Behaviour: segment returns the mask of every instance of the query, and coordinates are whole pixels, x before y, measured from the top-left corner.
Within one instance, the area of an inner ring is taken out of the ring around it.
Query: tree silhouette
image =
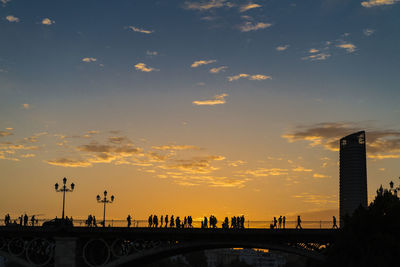
[[[336,240],[328,249],[328,258],[327,262],[324,266],[375,266],[394,266],[393,263],[398,261],[398,256],[400,252],[400,199],[393,191],[385,189],[381,186],[378,190],[375,198],[368,208],[359,207],[351,217],[346,217],[344,221],[344,226],[340,231]]]

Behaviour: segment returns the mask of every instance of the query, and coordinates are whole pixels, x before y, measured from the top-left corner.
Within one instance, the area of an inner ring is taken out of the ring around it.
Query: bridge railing
[[[331,229],[333,225],[333,221],[319,220],[308,221],[302,221],[300,226],[304,229]],[[247,220],[245,220],[245,228],[271,229],[271,223],[273,226],[273,221]],[[113,219],[109,220],[106,220],[105,227],[127,227],[127,221],[122,219]],[[149,227],[147,220],[132,220],[131,227]],[[281,228],[292,229],[297,227],[297,221],[285,221],[285,225],[281,224]],[[73,223],[75,227],[87,227],[86,219],[74,219]],[[192,224],[193,228],[201,228],[201,220],[194,220]],[[42,218],[37,220],[36,226],[41,226],[45,222],[52,219],[46,219]],[[4,219],[0,219],[0,226],[5,226]],[[97,220],[97,227],[101,227],[102,220]],[[222,221],[218,221],[217,226],[219,228],[221,228]],[[27,227],[32,225],[29,219]],[[19,219],[15,220],[17,225],[19,225]],[[10,222],[14,222],[13,218]],[[279,228],[279,224],[277,224],[277,228]],[[165,228],[165,222],[163,226]],[[160,228],[160,225],[157,226]]]

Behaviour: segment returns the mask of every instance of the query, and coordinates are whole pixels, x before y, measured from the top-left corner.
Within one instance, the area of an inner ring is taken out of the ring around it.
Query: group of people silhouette
[[[239,229],[244,229],[245,218],[243,214],[242,216],[235,216],[231,218],[231,224],[230,228]],[[224,221],[222,224],[222,228],[224,229],[228,229],[229,227],[229,221],[228,217],[225,217]]]
[[[273,223],[270,226],[271,229],[283,229],[281,228],[285,229],[286,225],[286,217],[284,216],[279,216],[279,217],[277,220],[275,216],[273,219]]]
[[[193,220],[191,216],[185,216],[183,220],[183,222],[178,215],[175,219],[173,214],[171,215],[169,219],[168,215],[165,215],[165,218],[162,214],[159,220],[157,215],[150,215],[148,218],[148,227],[155,227],[153,228],[163,227],[168,228],[166,227],[175,228],[173,227],[180,228],[193,228],[192,224]],[[130,225],[130,214],[127,219],[129,227]]]
[[[27,214],[26,214],[18,217],[19,225],[22,226],[28,226],[29,224],[29,218]],[[6,226],[11,225],[11,224],[18,225],[17,220],[11,221],[11,218],[9,214],[6,214],[5,217],[4,222]],[[35,215],[32,215],[30,221],[30,225],[33,226],[37,225],[38,223],[38,219],[36,219]]]
[[[213,215],[211,215],[209,219],[205,216],[203,220],[201,222],[201,228],[208,228],[208,224],[210,228],[217,228],[217,218]]]
[[[90,214],[85,222],[85,224],[89,227],[97,227],[97,223],[96,218],[95,216]],[[104,222],[100,222],[101,226],[103,223]]]

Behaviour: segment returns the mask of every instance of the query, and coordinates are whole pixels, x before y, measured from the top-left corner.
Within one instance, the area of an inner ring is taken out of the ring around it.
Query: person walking
[[[127,225],[128,229],[131,225],[131,217],[132,216],[128,215],[127,219],[127,223],[128,227]]]
[[[334,215],[333,218],[333,227],[331,228],[335,229],[338,229],[336,217]]]
[[[299,215],[297,218],[297,222],[296,229],[302,229],[301,224],[301,219]]]

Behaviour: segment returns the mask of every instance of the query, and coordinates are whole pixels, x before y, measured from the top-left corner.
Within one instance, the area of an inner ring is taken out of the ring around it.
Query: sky
[[[219,218],[244,214],[249,220],[270,220],[273,216],[286,215],[289,219],[302,214],[303,220],[328,219],[338,214],[339,174],[338,139],[359,130],[366,130],[369,202],[373,199],[376,189],[392,180],[399,186],[400,166],[400,52],[400,0],[256,0],[252,1],[226,0],[199,1],[103,0],[70,1],[30,0],[0,0],[0,214],[39,214],[47,218],[61,216],[62,196],[53,189],[65,177],[76,185],[74,192],[67,194],[66,214],[81,219],[90,214],[102,216],[102,206],[96,202],[96,196],[106,190],[115,196],[115,201],[107,209],[108,217],[125,219],[128,213],[136,219],[144,219],[151,214],[172,214],[197,218],[213,214]]]

